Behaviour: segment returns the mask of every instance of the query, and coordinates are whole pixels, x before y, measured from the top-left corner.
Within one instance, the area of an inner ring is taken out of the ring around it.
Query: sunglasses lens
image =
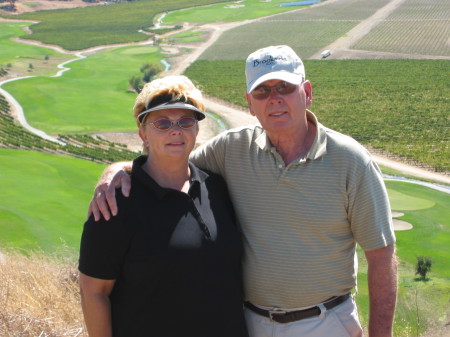
[[[168,119],[161,119],[154,121],[153,124],[157,129],[162,130],[167,130],[171,128],[172,124],[172,122]]]
[[[179,128],[187,129],[192,128],[196,123],[197,122],[195,118],[189,117],[183,117],[179,119],[178,124],[181,127]]]
[[[262,85],[260,86],[259,86],[252,91],[251,94],[254,98],[260,100],[265,99],[270,95],[271,89],[271,88],[267,86]]]
[[[182,117],[176,122],[172,122],[170,119],[162,118],[157,120],[153,122],[147,124],[151,124],[156,128],[160,130],[165,131],[171,129],[174,124],[175,123],[177,123],[180,128],[184,129],[188,129],[194,127],[198,121],[194,118],[190,117]]]
[[[255,99],[260,100],[267,99],[270,95],[272,88],[273,88],[281,95],[286,95],[291,93],[296,89],[297,85],[296,85],[286,82],[283,81],[275,86],[260,85],[251,92],[251,94]]]
[[[289,94],[293,92],[297,86],[296,85],[285,82],[283,82],[279,84],[281,85],[276,86],[276,90],[279,94],[284,95],[285,95]]]

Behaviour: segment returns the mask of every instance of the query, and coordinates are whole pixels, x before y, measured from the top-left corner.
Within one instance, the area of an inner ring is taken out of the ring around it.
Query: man
[[[249,56],[246,63],[247,101],[251,114],[256,116],[262,126],[246,127],[227,131],[214,138],[195,151],[191,159],[198,166],[219,173],[225,178],[242,227],[245,250],[243,264],[246,316],[250,335],[255,337],[282,336],[362,336],[353,295],[348,295],[356,286],[357,266],[355,248],[357,242],[364,250],[368,264],[368,281],[370,302],[369,337],[391,337],[397,290],[397,269],[394,244],[395,240],[388,199],[380,171],[370,154],[353,139],[325,127],[318,122],[314,114],[306,109],[312,104],[312,85],[305,77],[304,64],[289,46],[272,46],[255,51]],[[105,177],[98,186],[90,210],[98,219],[101,211],[108,219],[109,213],[103,195],[111,178]],[[127,194],[128,180],[122,172],[113,180],[106,194],[113,214],[117,211],[114,196],[114,187],[121,187]],[[111,168],[106,175],[110,176],[118,170]]]

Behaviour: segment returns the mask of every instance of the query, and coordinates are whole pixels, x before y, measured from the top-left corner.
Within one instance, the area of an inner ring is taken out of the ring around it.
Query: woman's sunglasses
[[[251,94],[255,99],[260,100],[267,99],[270,95],[273,88],[276,92],[281,95],[287,95],[295,91],[295,89],[299,86],[283,81],[273,86],[261,85],[260,85],[254,89],[251,93]]]
[[[173,127],[175,123],[182,129],[189,129],[193,127],[197,124],[197,119],[196,119],[192,117],[182,117],[175,122],[173,122],[167,118],[161,118],[156,120],[152,122],[147,122],[142,124],[141,126],[147,125],[148,124],[152,124],[156,129],[164,131],[169,130]]]

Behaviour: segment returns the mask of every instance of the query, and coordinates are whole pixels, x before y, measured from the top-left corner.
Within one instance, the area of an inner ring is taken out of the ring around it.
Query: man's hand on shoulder
[[[118,210],[115,195],[116,188],[121,188],[121,193],[128,198],[131,185],[131,180],[130,176],[127,172],[131,172],[132,162],[118,162],[107,167],[103,173],[94,191],[94,195],[90,203],[88,213],[88,217],[94,215],[95,221],[99,221],[102,214],[105,220],[109,220],[113,214],[113,216],[117,215]]]

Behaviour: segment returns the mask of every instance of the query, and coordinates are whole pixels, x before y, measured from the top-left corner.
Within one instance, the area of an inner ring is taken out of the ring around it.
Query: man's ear
[[[253,111],[251,99],[251,95],[248,93],[244,94],[246,95],[246,97],[248,105],[249,110],[252,116],[256,116],[255,115]]]
[[[304,86],[304,90],[306,94],[306,106],[308,107],[312,105],[312,85],[310,81],[308,80],[306,80],[303,85]]]

